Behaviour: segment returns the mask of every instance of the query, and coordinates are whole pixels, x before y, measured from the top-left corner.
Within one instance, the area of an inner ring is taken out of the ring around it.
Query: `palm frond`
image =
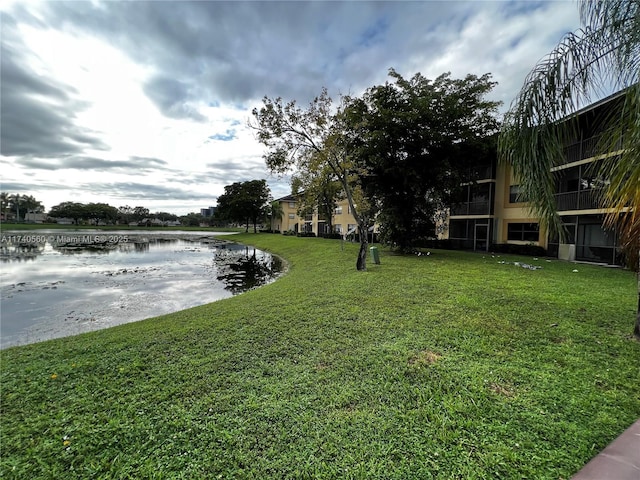
[[[532,213],[541,218],[541,225],[563,237],[561,222],[557,214],[554,195],[555,183],[552,171],[555,162],[563,163],[563,145],[577,134],[574,112],[612,90],[628,88],[638,84],[640,72],[640,0],[615,0],[606,2],[582,2],[581,11],[583,21],[589,26],[569,35],[529,73],[519,94],[512,103],[506,115],[499,141],[499,157],[502,162],[510,164],[520,183],[521,191],[529,200]]]
[[[613,152],[600,161],[599,175],[607,180],[608,184],[600,199],[602,207],[608,210],[605,220],[606,225],[617,230],[620,236],[622,248],[630,265],[637,265],[638,250],[640,250],[640,82],[625,91],[624,98],[619,107],[609,113],[606,121],[611,127],[600,146],[600,152]]]

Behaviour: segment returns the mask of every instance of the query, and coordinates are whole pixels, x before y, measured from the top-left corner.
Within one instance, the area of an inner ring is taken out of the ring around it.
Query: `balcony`
[[[495,167],[492,165],[482,165],[478,166],[475,166],[468,169],[463,173],[462,177],[467,181],[472,182],[482,180],[486,180],[495,179]]]
[[[596,209],[600,208],[599,201],[599,190],[589,190],[561,193],[555,195],[556,203],[556,207],[558,211],[584,210],[589,209]]]
[[[450,210],[450,215],[454,216],[459,215],[492,215],[492,205],[487,200],[482,202],[469,202],[457,204],[452,206]]]
[[[564,149],[564,158],[558,160],[554,166],[560,166],[569,163],[571,163],[594,157],[598,152],[598,143],[604,138],[600,135],[596,135],[591,137],[567,146]],[[621,141],[618,141],[616,146],[613,147],[612,150],[619,150],[621,147]]]

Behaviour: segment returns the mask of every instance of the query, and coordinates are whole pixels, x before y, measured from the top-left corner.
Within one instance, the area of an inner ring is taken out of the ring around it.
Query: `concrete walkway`
[[[572,477],[572,480],[640,480],[640,418],[608,446],[581,469],[577,474]]]

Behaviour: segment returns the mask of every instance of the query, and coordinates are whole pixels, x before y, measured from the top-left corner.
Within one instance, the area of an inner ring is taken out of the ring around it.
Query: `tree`
[[[44,205],[34,197],[30,195],[18,194],[10,194],[3,192],[0,195],[0,201],[3,214],[9,212],[15,214],[17,222],[28,213],[40,213],[44,212]]]
[[[114,223],[120,214],[118,209],[105,203],[93,203],[85,204],[74,202],[64,202],[51,208],[49,216],[56,218],[72,218],[77,225],[80,219],[84,219],[89,220],[96,225],[101,221],[108,223]]]
[[[178,216],[174,214],[167,212],[156,212],[151,215],[155,218],[160,220],[164,222],[169,221],[174,221],[178,219]]]
[[[86,212],[83,204],[75,202],[63,202],[58,205],[52,207],[49,213],[49,216],[55,218],[69,218],[73,219],[74,223],[78,224],[79,220],[85,217]]]
[[[106,223],[111,223],[115,222],[118,216],[118,209],[105,203],[90,203],[83,206],[83,212],[84,210],[83,218],[93,221],[97,226],[101,220]]]
[[[118,221],[123,224],[129,224],[131,220],[133,212],[133,208],[127,205],[126,206],[122,206],[118,207]]]
[[[498,132],[497,108],[500,103],[483,99],[494,86],[489,73],[481,76],[469,75],[462,79],[452,79],[447,72],[432,81],[418,74],[407,80],[392,69],[389,74],[394,81],[369,88],[362,97],[350,100],[346,119],[353,141],[351,148],[361,164],[362,182],[367,195],[379,210],[377,221],[380,225],[382,240],[402,250],[411,250],[417,240],[436,236],[435,214],[450,204],[452,194],[458,189],[468,167],[479,162],[491,164],[495,156],[493,136]]]
[[[270,172],[283,174],[295,169],[301,178],[315,171],[329,169],[340,184],[349,204],[360,233],[360,248],[356,264],[357,270],[366,270],[367,242],[367,231],[370,224],[370,218],[366,212],[365,202],[358,183],[357,167],[346,146],[343,135],[344,131],[341,124],[340,107],[336,112],[332,112],[332,101],[325,88],[320,95],[314,99],[306,109],[298,107],[294,100],[285,104],[281,98],[271,99],[264,96],[262,108],[253,110],[254,123],[248,125],[256,130],[257,138],[267,149],[263,157]]]
[[[564,230],[555,206],[553,163],[556,158],[562,158],[564,142],[575,131],[577,118],[573,113],[603,90],[622,90],[622,99],[606,118],[602,118],[603,140],[597,147],[604,160],[594,163],[594,175],[606,180],[602,189],[601,206],[608,211],[605,221],[606,225],[616,227],[620,233],[623,247],[627,253],[633,252],[639,258],[640,238],[640,125],[637,121],[640,117],[640,0],[580,1],[581,29],[566,36],[560,44],[529,73],[521,90],[505,116],[505,123],[499,139],[499,158],[512,166],[515,175],[519,178],[521,191],[529,201],[533,213],[540,217],[542,225],[563,238]],[[637,259],[630,264],[639,269],[638,306],[634,334],[640,340],[640,266]]]
[[[265,180],[254,180],[243,182],[236,182],[231,185],[225,186],[225,193],[218,197],[218,208],[216,212],[221,218],[246,224],[246,231],[248,231],[249,223],[253,222],[254,232],[257,233],[257,222],[266,215],[269,203],[270,193]]]
[[[140,222],[144,219],[149,217],[149,209],[141,206],[138,206],[134,207],[132,212],[131,217],[134,221]]]
[[[183,225],[192,226],[200,226],[200,224],[204,222],[205,218],[199,213],[192,212],[188,214],[180,217],[179,219]]]
[[[0,211],[3,215],[4,216],[9,211],[10,199],[10,195],[6,192],[0,192]]]
[[[224,187],[224,193],[217,198],[217,207],[215,215],[219,218],[228,222],[235,222],[246,223],[246,231],[248,231],[248,217],[243,209],[243,205],[241,200],[242,196],[241,186],[241,182],[235,182],[232,184]]]
[[[269,207],[270,191],[266,183],[266,180],[255,180],[244,182],[243,187],[247,199],[248,205],[247,204],[249,218],[252,220],[254,231],[254,233],[257,233],[257,226],[258,220],[264,218]]]

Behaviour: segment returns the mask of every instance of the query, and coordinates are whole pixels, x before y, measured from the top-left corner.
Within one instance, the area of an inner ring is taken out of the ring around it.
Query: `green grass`
[[[631,271],[517,257],[434,250],[431,256],[396,256],[382,249],[381,265],[369,265],[368,272],[355,272],[356,245],[327,240],[262,234],[237,236],[239,240],[279,254],[289,261],[289,272],[275,283],[227,300],[136,323],[0,352],[2,388],[1,478],[206,478],[567,479],[640,416],[640,344],[631,338],[637,287]],[[499,262],[519,260],[545,267],[534,272]]]

